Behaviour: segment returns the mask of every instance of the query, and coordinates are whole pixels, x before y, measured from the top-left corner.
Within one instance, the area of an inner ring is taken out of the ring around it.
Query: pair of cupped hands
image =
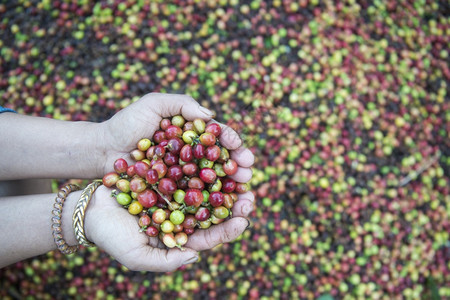
[[[129,269],[137,271],[146,271],[163,272],[172,271],[184,265],[196,262],[200,251],[211,249],[220,244],[233,241],[246,230],[250,223],[248,217],[254,208],[254,196],[252,192],[241,194],[232,209],[232,218],[218,225],[213,226],[208,229],[199,229],[189,236],[189,240],[182,250],[176,248],[168,249],[155,237],[151,238],[140,232],[137,217],[130,214],[111,197],[111,189],[101,185],[95,192],[86,212],[85,229],[88,239],[104,250]],[[113,164],[116,159],[123,158],[132,164],[133,162],[129,155],[141,138],[151,138],[159,126],[161,120],[176,115],[181,115],[186,119],[191,121],[198,117],[207,122],[215,122],[213,113],[200,105],[190,96],[174,94],[158,94],[152,93],[144,96],[140,99],[117,113],[110,119],[100,124],[102,129],[98,133],[98,141],[104,142],[104,153],[99,157],[104,157],[104,164],[101,164],[98,173],[107,173],[113,171]],[[243,146],[243,142],[235,131],[221,123],[222,132],[219,138],[220,143],[230,150],[230,155],[238,164],[238,172],[231,177],[238,182],[247,182],[251,179],[252,173],[251,168],[254,162],[254,157],[251,151]]]

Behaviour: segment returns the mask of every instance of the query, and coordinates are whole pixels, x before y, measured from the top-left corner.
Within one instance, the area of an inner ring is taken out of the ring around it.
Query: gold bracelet
[[[62,235],[61,222],[61,218],[63,206],[67,196],[72,192],[80,189],[80,187],[76,185],[72,184],[68,184],[61,188],[56,197],[52,212],[53,215],[52,220],[52,233],[54,241],[57,246],[57,248],[61,253],[66,254],[70,254],[76,252],[78,249],[78,245],[74,246],[69,246],[66,242]]]
[[[91,247],[96,245],[91,242],[87,240],[85,233],[84,228],[84,221],[86,209],[91,199],[93,194],[98,187],[102,184],[102,180],[96,180],[86,186],[82,193],[74,211],[73,218],[73,226],[76,238],[79,243],[80,244],[86,247]]]

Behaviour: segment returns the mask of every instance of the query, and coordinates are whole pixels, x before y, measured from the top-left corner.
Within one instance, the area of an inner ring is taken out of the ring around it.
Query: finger
[[[244,218],[238,217],[234,217],[218,225],[213,226],[208,229],[197,229],[194,234],[190,235],[188,242],[185,246],[194,250],[199,251],[211,249],[217,245],[233,241],[243,233],[250,223]]]
[[[249,181],[252,177],[252,169],[248,168],[243,168],[239,167],[234,175],[229,176],[229,177],[238,182],[245,183]]]
[[[214,115],[211,111],[201,105],[191,97],[187,95],[177,94],[166,94],[152,93],[142,97],[151,99],[151,109],[162,117],[170,117],[176,115],[182,115],[185,119],[189,120],[193,120],[197,118],[200,118],[206,121],[210,120]]]
[[[215,122],[221,126],[221,133],[219,137],[219,142],[220,140],[221,145],[230,150],[233,150],[238,148],[242,145],[242,141],[239,136],[238,133],[228,126],[214,120],[211,120],[211,122]]]
[[[247,148],[241,146],[230,153],[232,159],[236,161],[239,166],[248,168],[252,166],[254,163],[255,158],[252,152]]]
[[[183,265],[189,264],[198,261],[198,255],[196,251],[186,248],[183,251],[177,248],[169,249],[164,249],[154,248],[146,245],[129,252],[126,258],[121,261],[120,262],[128,268],[135,271],[169,272],[175,270]]]
[[[232,208],[233,216],[234,217],[248,217],[250,214],[255,208],[255,203],[254,205],[255,198],[254,194],[251,192],[247,192],[238,196],[238,201],[235,202]]]

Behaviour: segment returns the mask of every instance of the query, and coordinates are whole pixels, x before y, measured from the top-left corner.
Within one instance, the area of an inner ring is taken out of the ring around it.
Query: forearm
[[[98,165],[97,155],[99,151],[95,145],[99,145],[99,129],[102,124],[87,122],[71,122],[9,113],[5,113],[0,115],[0,158],[0,180],[6,180],[30,178],[92,178],[101,176],[101,171]]]
[[[52,235],[52,210],[56,194],[42,194],[38,195],[7,197],[0,198],[0,240],[0,268],[21,260],[49,252],[57,248]],[[62,234],[68,245],[76,245],[77,243],[72,226],[72,214],[82,191],[77,191],[69,194],[64,204],[62,212]]]

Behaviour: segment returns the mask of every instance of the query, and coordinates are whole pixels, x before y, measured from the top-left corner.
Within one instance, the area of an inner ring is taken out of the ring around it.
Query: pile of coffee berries
[[[141,231],[152,237],[159,236],[160,240],[169,248],[181,247],[187,243],[189,234],[193,234],[196,228],[206,229],[215,224],[219,224],[231,216],[231,209],[238,198],[237,194],[247,192],[248,188],[247,184],[237,182],[230,177],[238,171],[238,164],[231,158],[228,150],[220,144],[219,139],[221,128],[219,124],[215,123],[206,124],[201,118],[193,121],[186,121],[180,114],[169,119],[163,119],[160,123],[160,129],[155,132],[152,138],[142,138],[137,144],[137,148],[130,153],[131,158],[136,162],[130,166],[125,159],[119,158],[114,163],[114,171],[103,176],[103,184],[108,187],[114,187],[113,195],[119,204],[128,209],[130,214],[139,216],[139,224]]]

